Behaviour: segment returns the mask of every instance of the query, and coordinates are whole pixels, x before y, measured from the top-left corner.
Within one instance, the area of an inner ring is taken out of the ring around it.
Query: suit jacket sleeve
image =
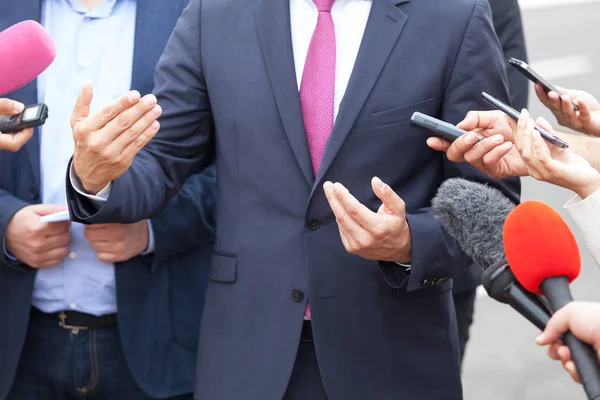
[[[183,187],[160,214],[151,219],[155,240],[155,250],[152,256],[152,270],[156,269],[163,262],[179,253],[198,247],[212,243],[215,235],[215,224],[214,213],[215,205],[216,173],[215,166],[211,165],[203,171],[189,177]]]
[[[518,0],[490,0],[489,2],[492,12],[494,28],[499,38],[503,50],[505,63],[507,66],[507,72],[510,96],[512,106],[519,111],[528,106],[529,80],[515,68],[508,65],[507,60],[511,58],[515,58],[527,62],[528,59],[519,4]]]
[[[474,8],[444,93],[441,119],[455,124],[461,121],[470,110],[490,109],[481,99],[480,92],[485,91],[504,101],[508,101],[508,93],[506,81],[506,72],[501,47],[492,25],[490,9],[486,0],[478,0]],[[430,207],[426,207],[406,216],[411,231],[412,245],[412,268],[408,274],[400,267],[391,263],[384,263],[381,268],[385,278],[392,287],[407,286],[408,291],[436,285],[456,276],[468,268],[473,263],[460,249],[455,240],[448,235],[433,215]],[[443,166],[445,178],[459,177],[487,183],[496,187],[517,203],[520,192],[520,180],[516,178],[497,180],[488,177],[465,163],[455,163],[448,161],[444,153],[440,155],[444,158]]]
[[[155,75],[155,92],[159,103],[164,110],[160,119],[161,129],[152,141],[136,156],[127,172],[113,183],[110,196],[104,204],[99,207],[88,199],[80,195],[72,188],[67,175],[67,192],[72,219],[77,222],[88,223],[132,223],[157,215],[179,190],[193,167],[203,168],[213,163],[214,155],[213,140],[214,132],[211,111],[202,69],[201,54],[200,22],[201,0],[192,0],[179,19],[163,54],[158,63]]]

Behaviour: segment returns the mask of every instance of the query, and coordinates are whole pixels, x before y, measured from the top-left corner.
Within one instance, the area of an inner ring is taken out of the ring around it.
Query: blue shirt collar
[[[111,15],[118,0],[106,0],[91,11],[88,11],[86,7],[81,3],[77,0],[65,0],[69,5],[73,11],[91,18],[105,18]]]

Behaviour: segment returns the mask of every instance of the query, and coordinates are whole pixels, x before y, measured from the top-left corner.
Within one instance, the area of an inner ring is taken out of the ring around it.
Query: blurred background
[[[480,289],[476,307],[475,319],[471,331],[471,339],[467,348],[463,373],[465,400],[506,400],[511,399],[586,400],[583,389],[572,381],[559,363],[549,359],[544,350],[535,344],[535,338],[539,331],[510,308],[488,298],[486,292]],[[597,42],[600,37],[600,0],[520,0],[529,56],[533,68],[550,82],[568,88],[585,90],[600,98],[600,80],[596,71],[600,71],[600,47]],[[563,204],[573,196],[567,191],[526,177],[523,181],[523,200],[538,199],[551,205],[562,214],[573,229],[579,241],[582,255],[582,274],[572,285],[573,295],[578,300],[600,301],[600,269],[595,263],[583,243],[582,237],[562,210]],[[556,121],[550,112],[543,107],[530,86],[529,110],[534,117],[543,116],[556,126]]]

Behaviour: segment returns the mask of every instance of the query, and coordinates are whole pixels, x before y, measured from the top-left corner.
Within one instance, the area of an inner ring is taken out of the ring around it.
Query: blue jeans
[[[136,383],[127,365],[122,348],[117,326],[101,329],[73,331],[59,327],[58,322],[32,315],[27,336],[13,386],[6,400],[73,400],[77,399],[104,400],[151,400],[152,398],[143,392]],[[173,400],[193,400],[192,393],[170,399]]]

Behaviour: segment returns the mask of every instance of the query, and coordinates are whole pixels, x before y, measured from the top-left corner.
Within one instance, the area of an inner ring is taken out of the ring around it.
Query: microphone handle
[[[506,296],[509,305],[542,331],[545,329],[546,325],[550,318],[550,314],[538,298],[527,291],[516,283],[511,285],[506,291]]]
[[[565,343],[569,348],[578,373],[584,387],[584,389],[589,400],[600,400],[600,364],[597,354],[591,346],[581,341],[569,332],[564,337]],[[540,286],[544,292],[553,312],[557,311],[573,300],[569,287],[569,283],[567,277],[552,277],[544,280]]]

